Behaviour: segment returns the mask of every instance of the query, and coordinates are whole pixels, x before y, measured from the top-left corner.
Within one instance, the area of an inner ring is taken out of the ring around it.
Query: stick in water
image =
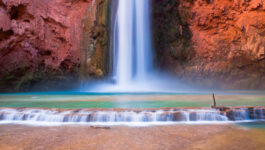
[[[216,102],[214,93],[212,94],[213,100],[214,105],[211,107],[216,108]]]

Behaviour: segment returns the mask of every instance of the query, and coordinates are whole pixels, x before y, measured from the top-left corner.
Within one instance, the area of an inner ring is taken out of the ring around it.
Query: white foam
[[[15,121],[11,120],[13,121],[0,121],[0,125],[17,125],[36,126],[47,127],[66,126],[93,126],[106,127],[119,126],[138,127],[144,127],[161,126],[180,125],[221,125],[230,124],[243,123],[256,122],[256,120],[233,121],[199,121],[179,122],[88,122],[90,123],[84,122],[69,122],[65,123],[61,122],[48,122],[28,121]],[[265,121],[265,120],[257,120],[260,121]]]
[[[213,124],[222,123],[239,122],[260,121],[264,120],[264,108],[258,108],[253,110],[252,118],[250,118],[250,114],[248,109],[234,109],[230,111],[230,114],[214,109],[189,109],[161,110],[157,110],[125,111],[112,111],[108,110],[104,111],[78,110],[71,110],[59,111],[55,109],[22,109],[4,108],[0,110],[0,124],[21,124],[30,125],[47,126],[70,125],[80,125],[113,126],[125,125],[126,126],[147,126],[162,125],[185,124]]]

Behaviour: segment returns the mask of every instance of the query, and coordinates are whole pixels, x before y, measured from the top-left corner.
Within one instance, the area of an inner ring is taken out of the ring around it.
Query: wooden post
[[[214,93],[212,94],[214,106],[213,104],[212,108],[216,108],[216,102]]]

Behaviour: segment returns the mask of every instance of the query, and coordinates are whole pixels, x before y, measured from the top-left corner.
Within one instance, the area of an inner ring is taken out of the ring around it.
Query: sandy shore
[[[0,149],[3,150],[54,150],[84,150],[88,149],[109,150],[121,150],[125,149],[128,150],[132,149],[153,150],[162,150],[166,149],[173,150],[184,149],[191,150],[221,150],[225,149],[232,150],[265,150],[265,129],[252,129],[240,126],[230,124],[228,125],[183,125],[165,126],[143,127],[135,128],[137,127],[100,127],[78,126],[43,127],[35,127],[15,125],[4,125],[0,126]]]

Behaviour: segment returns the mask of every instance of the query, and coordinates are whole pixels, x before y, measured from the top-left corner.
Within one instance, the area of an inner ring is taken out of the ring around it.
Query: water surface
[[[47,93],[27,93],[5,94],[0,94],[0,107],[33,107],[56,108],[73,108],[71,109],[80,108],[151,108],[174,107],[210,107],[212,104],[212,97],[210,93],[91,93],[69,92],[51,92]],[[237,94],[223,94],[221,93],[216,95],[216,100],[218,105],[225,106],[265,106],[265,94]]]

